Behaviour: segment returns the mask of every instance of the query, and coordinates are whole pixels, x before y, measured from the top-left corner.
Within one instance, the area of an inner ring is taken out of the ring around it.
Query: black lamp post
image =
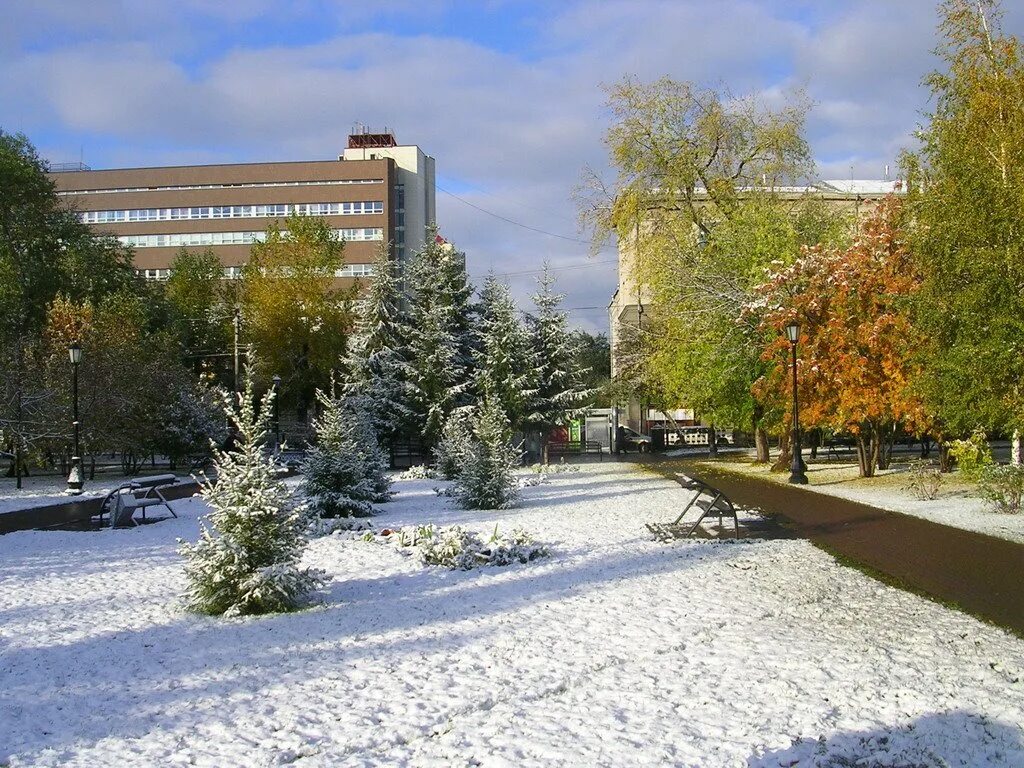
[[[274,427],[275,441],[274,450],[276,454],[280,449],[280,433],[279,404],[281,377],[276,374],[272,377],[274,390]]]
[[[76,341],[69,346],[69,355],[72,366],[73,421],[73,438],[74,442],[70,473],[67,482],[67,493],[77,495],[82,493],[83,484],[80,442],[79,403],[78,394],[78,367],[81,361],[82,351],[81,345]]]
[[[801,439],[799,423],[799,409],[797,379],[797,344],[799,337],[799,324],[795,321],[786,326],[787,336],[791,344],[792,358],[792,389],[793,399],[792,430],[792,452],[791,473],[788,483],[793,484],[808,484],[801,452]]]

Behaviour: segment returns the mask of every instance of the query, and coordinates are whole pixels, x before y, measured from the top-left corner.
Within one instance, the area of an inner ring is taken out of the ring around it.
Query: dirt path
[[[756,507],[780,520],[797,535],[896,581],[902,586],[944,601],[1024,636],[1024,545],[835,497],[793,486],[779,484],[704,465],[697,468],[692,461],[651,458],[643,462],[662,474],[681,472],[701,478],[723,490],[739,506]]]

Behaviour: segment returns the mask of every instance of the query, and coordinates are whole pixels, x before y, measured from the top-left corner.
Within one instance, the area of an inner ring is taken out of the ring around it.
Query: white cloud
[[[401,142],[417,143],[436,158],[441,181],[458,182],[457,194],[474,204],[536,228],[575,237],[575,207],[569,196],[585,164],[602,168],[606,162],[602,138],[607,118],[601,85],[631,74],[647,79],[664,75],[731,87],[735,93],[758,89],[770,99],[792,86],[805,86],[814,104],[807,128],[823,176],[878,175],[909,142],[927,95],[919,81],[933,65],[933,0],[865,0],[859,3],[759,2],[736,0],[617,0],[539,5],[516,29],[535,30],[530,39],[493,46],[455,35],[445,22],[473,5],[403,1],[373,5],[310,0],[290,5],[279,23],[291,33],[270,34],[283,6],[264,2],[170,4],[150,0],[132,4],[132,14],[112,0],[83,4],[42,1],[14,8],[0,35],[0,57],[7,75],[0,83],[0,126],[22,129],[65,157],[77,157],[81,145],[94,166],[336,157],[353,123],[392,128]],[[472,271],[514,272],[537,267],[546,258],[561,264],[583,261],[588,246],[510,225],[439,192],[441,228],[467,252]],[[596,267],[559,273],[570,306],[605,305],[614,289],[614,270]],[[495,20],[489,35],[500,35],[505,15],[523,6],[496,1],[483,7]],[[1024,9],[1012,8],[1005,19],[1008,31],[1024,28]],[[517,295],[523,299],[531,289],[529,276],[509,278]],[[587,311],[577,317],[605,325],[601,312]],[[255,25],[262,33],[252,43],[246,31]]]

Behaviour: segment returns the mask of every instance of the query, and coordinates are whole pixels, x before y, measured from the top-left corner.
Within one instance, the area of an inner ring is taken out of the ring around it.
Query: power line
[[[618,260],[606,260],[602,261],[596,261],[583,264],[570,265],[559,267],[552,267],[547,270],[551,272],[557,272],[598,267],[604,267],[610,265],[618,265]],[[543,273],[545,269],[541,268],[540,269],[526,270],[512,272],[498,273],[494,273],[495,277],[508,277]],[[479,278],[486,277],[486,274],[474,274],[470,277]]]
[[[510,224],[541,234],[571,242],[580,243],[591,245],[590,241],[551,232],[519,222],[479,206],[459,196],[440,186],[435,184],[437,189],[474,209]],[[607,245],[601,245],[600,249],[609,249],[613,246]]]

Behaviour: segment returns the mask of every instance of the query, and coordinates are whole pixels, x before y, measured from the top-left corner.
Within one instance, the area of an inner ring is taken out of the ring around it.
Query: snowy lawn
[[[499,512],[463,511],[433,493],[431,481],[400,481],[398,496],[373,523],[376,528],[419,523],[460,524],[481,532],[520,525],[553,547],[552,557],[524,565],[459,572],[428,568],[390,545],[338,534],[314,541],[306,559],[331,575],[318,606],[297,614],[228,620],[184,614],[175,599],[184,584],[174,537],[195,538],[200,499],[174,503],[182,518],[133,529],[94,533],[26,532],[0,536],[0,765],[360,766],[365,765],[1024,766],[1024,641],[939,605],[875,582],[801,541],[684,541],[667,545],[653,542],[643,523],[672,520],[683,496],[677,484],[609,462],[552,477],[550,483],[526,489],[521,507]]]
[[[75,496],[67,494],[67,477],[43,474],[22,478],[22,489],[17,489],[15,478],[0,477],[0,514],[32,508],[66,503],[72,501],[106,495],[112,490],[132,478],[117,472],[98,474],[95,480],[86,480],[82,494]],[[154,470],[147,474],[165,474]],[[140,476],[148,473],[143,471]]]
[[[976,487],[960,479],[958,472],[943,476],[938,498],[931,500],[919,500],[907,487],[907,464],[894,464],[891,470],[879,471],[874,478],[859,478],[856,463],[827,462],[808,464],[809,490],[870,505],[887,510],[923,518],[945,525],[995,536],[1024,544],[1024,514],[1010,515],[991,511],[987,503],[977,495]],[[783,484],[788,483],[788,472],[773,473],[763,465],[754,465],[749,457],[731,456],[713,464],[716,468],[733,470]]]

